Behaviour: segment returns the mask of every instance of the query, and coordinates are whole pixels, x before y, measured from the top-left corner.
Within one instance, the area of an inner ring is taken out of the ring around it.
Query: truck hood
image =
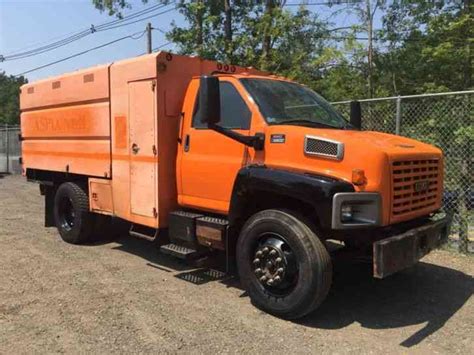
[[[389,210],[390,196],[392,196],[392,167],[400,162],[438,160],[441,167],[442,161],[442,153],[438,148],[415,140],[403,137],[379,132],[312,128],[297,126],[267,126],[264,159],[265,165],[273,168],[291,170],[322,175],[339,179],[352,183],[352,173],[354,169],[363,169],[368,183],[360,187],[354,185],[355,191],[378,192],[383,196],[384,209]],[[309,137],[343,143],[344,151],[341,159],[337,160],[318,155],[309,154],[305,152],[305,139]],[[440,185],[442,185],[442,167],[440,170]],[[385,222],[389,222],[386,214]]]
[[[366,188],[370,187],[372,182],[380,181],[380,175],[387,173],[388,163],[399,160],[420,159],[440,159],[442,155],[441,150],[431,145],[401,136],[371,131],[365,131],[330,129],[323,129],[295,126],[269,126],[266,133],[267,141],[265,152],[265,164],[276,167],[290,167],[298,170],[314,172],[339,178],[351,182],[353,169],[364,169],[369,180]],[[307,136],[329,140],[342,143],[344,147],[344,152],[341,160],[329,159],[321,156],[305,154],[305,140]],[[284,142],[275,138],[284,135]]]

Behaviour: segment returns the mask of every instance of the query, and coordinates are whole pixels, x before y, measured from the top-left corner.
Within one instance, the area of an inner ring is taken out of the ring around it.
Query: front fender
[[[245,215],[245,210],[254,196],[262,194],[266,194],[275,195],[283,199],[286,197],[298,200],[312,206],[316,212],[318,221],[321,227],[326,229],[331,227],[332,209],[332,199],[335,194],[341,192],[355,192],[353,185],[344,181],[328,177],[298,172],[269,168],[262,166],[248,166],[241,169],[238,174],[234,184],[229,213],[229,221],[232,226],[241,216]]]

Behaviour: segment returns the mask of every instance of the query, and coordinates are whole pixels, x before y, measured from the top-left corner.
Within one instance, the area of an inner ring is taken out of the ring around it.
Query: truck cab
[[[446,219],[436,214],[442,203],[443,175],[443,154],[437,147],[399,136],[360,130],[360,119],[356,109],[350,123],[323,98],[310,89],[291,80],[255,70],[162,52],[23,86],[21,95],[22,111],[23,167],[27,179],[39,182],[45,199],[45,226],[56,226],[65,241],[75,243],[89,241],[115,218],[130,222],[130,235],[152,240],[165,238],[160,251],[189,260],[222,253],[229,271],[235,265],[242,284],[257,307],[282,318],[299,318],[317,308],[329,291],[332,277],[331,240],[346,249],[370,256],[374,266],[374,277],[382,278],[409,266],[443,242],[447,232]],[[84,86],[92,76],[95,81],[87,91]]]

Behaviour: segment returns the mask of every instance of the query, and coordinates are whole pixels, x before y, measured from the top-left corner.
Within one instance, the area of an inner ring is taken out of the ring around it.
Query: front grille
[[[318,137],[306,136],[305,139],[305,145],[304,149],[306,154],[315,155],[328,158],[333,159],[341,160],[343,156],[343,143],[338,142]]]
[[[392,177],[392,219],[399,219],[410,214],[419,214],[432,211],[437,204],[441,193],[441,186],[440,177],[441,169],[439,160],[435,159],[417,160],[396,161],[392,163],[391,171]]]

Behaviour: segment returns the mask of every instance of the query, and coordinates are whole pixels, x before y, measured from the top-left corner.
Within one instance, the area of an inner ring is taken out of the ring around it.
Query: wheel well
[[[240,231],[245,223],[251,216],[260,211],[268,209],[280,209],[293,212],[297,215],[302,217],[309,227],[316,232],[320,229],[320,225],[315,207],[307,202],[282,194],[278,194],[261,191],[256,191],[251,194],[251,198],[247,199],[243,205],[239,209],[240,213],[231,220],[231,224],[229,234],[231,250],[231,254],[234,254],[237,241]]]
[[[79,185],[85,189],[86,193],[88,193],[88,176],[58,172],[34,169],[27,169],[26,174],[28,181],[36,182],[40,184],[40,194],[45,198],[44,221],[45,228],[55,226],[55,224],[53,212],[55,195],[58,188],[61,184],[68,182],[73,182]]]
[[[88,176],[84,175],[61,172],[50,171],[35,169],[27,169],[26,176],[29,181],[34,181],[46,186],[53,187],[57,187],[63,183],[68,182],[73,182],[86,188],[88,184]]]

